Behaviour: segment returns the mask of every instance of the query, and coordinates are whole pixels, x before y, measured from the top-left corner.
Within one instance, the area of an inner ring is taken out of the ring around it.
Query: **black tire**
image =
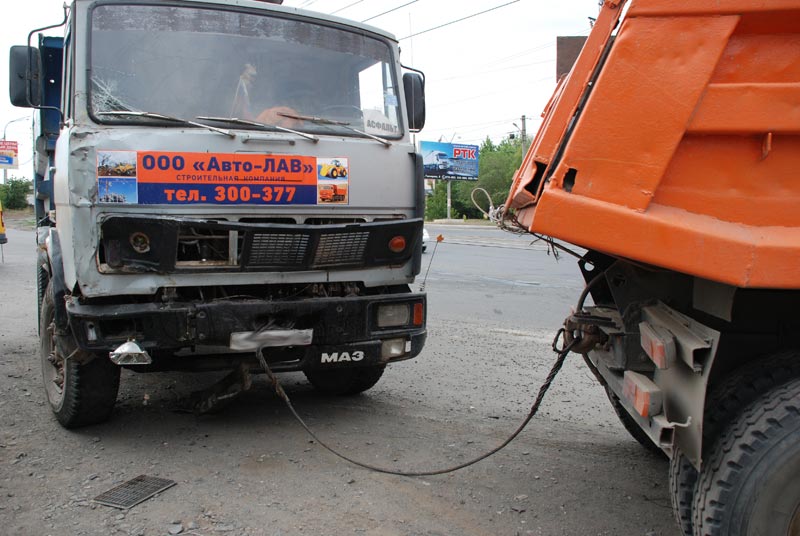
[[[316,390],[328,395],[346,396],[359,394],[373,387],[381,378],[385,369],[384,365],[363,367],[323,370],[305,370],[304,374]]]
[[[333,168],[330,172],[330,176],[333,178],[337,178],[339,174],[337,169],[335,168]]]
[[[702,471],[694,503],[694,528],[696,536],[745,536],[768,535],[795,536],[800,533],[800,380],[796,379],[766,393],[751,403],[727,428],[722,438],[718,441]]]
[[[120,375],[120,368],[102,356],[91,356],[77,350],[77,346],[71,333],[60,335],[55,334],[53,287],[48,285],[43,298],[41,308],[40,335],[40,354],[46,398],[58,422],[66,428],[74,428],[98,423],[107,420],[112,413],[119,387]],[[67,360],[64,356],[73,356]]]
[[[680,450],[676,448],[670,461],[669,474],[669,481],[672,506],[676,521],[680,528],[681,532],[684,536],[693,536],[693,524],[692,515],[694,498],[698,479],[697,471],[687,458]]]
[[[793,352],[784,352],[751,362],[729,374],[712,387],[706,401],[703,428],[703,460],[707,459],[726,427],[752,402],[767,392],[800,376],[800,356]],[[676,450],[670,464],[670,485],[673,510],[677,523],[685,535],[691,536],[693,532],[693,508],[699,475],[694,467],[680,451]]]
[[[614,411],[622,424],[632,437],[644,447],[648,451],[659,456],[664,456],[664,453],[637,424],[622,405],[617,396],[606,386],[606,393]]]
[[[703,429],[703,455],[712,451],[720,435],[739,414],[742,410],[764,394],[796,378],[800,378],[800,355],[796,352],[790,351],[772,355],[749,363],[731,373],[716,385],[712,387],[705,406]]]

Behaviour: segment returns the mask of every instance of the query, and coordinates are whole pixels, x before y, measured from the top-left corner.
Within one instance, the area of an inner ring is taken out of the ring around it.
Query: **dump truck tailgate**
[[[514,181],[507,203],[519,223],[534,232],[550,235],[591,249],[741,287],[800,288],[800,210],[800,54],[800,0],[753,1],[749,0],[674,2],[663,0],[633,1],[615,36],[611,37],[626,2],[607,0],[572,71],[559,85],[544,114],[543,123]]]

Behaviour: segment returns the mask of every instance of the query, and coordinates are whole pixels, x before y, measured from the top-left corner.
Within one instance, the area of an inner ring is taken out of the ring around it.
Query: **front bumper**
[[[192,302],[111,304],[83,304],[74,298],[67,301],[67,311],[71,329],[80,347],[85,350],[97,353],[109,352],[128,340],[134,340],[143,348],[154,354],[154,365],[158,366],[158,356],[168,350],[204,346],[230,348],[232,333],[261,331],[275,325],[275,329],[313,330],[310,345],[267,348],[266,355],[276,371],[373,365],[413,358],[422,350],[426,336],[426,297],[424,292],[365,296],[287,300],[228,299],[211,302]],[[410,308],[420,303],[424,314],[415,326],[413,316],[407,325],[381,329],[377,323],[377,309],[380,304],[408,303]],[[384,341],[403,339],[404,352],[387,357],[382,349]],[[177,359],[191,360],[191,355]]]

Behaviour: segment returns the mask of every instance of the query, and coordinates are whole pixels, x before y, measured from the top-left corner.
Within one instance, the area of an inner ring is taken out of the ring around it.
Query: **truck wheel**
[[[794,536],[800,533],[800,380],[796,379],[761,396],[751,404],[727,427],[722,439],[718,441],[701,474],[694,506],[695,536],[734,536],[777,535]]]
[[[663,451],[658,447],[653,442],[649,437],[638,425],[628,413],[626,409],[621,404],[618,397],[606,386],[606,393],[614,411],[625,428],[633,438],[649,451],[660,456],[664,455]]]
[[[744,408],[765,393],[800,376],[800,359],[795,352],[784,352],[751,362],[729,374],[712,387],[707,398],[703,426],[703,444],[704,460],[708,457],[724,429],[737,417]],[[693,534],[692,512],[697,485],[698,473],[685,456],[676,449],[670,464],[670,482],[673,510],[676,519],[684,534],[689,536]]]
[[[53,288],[48,284],[41,306],[40,333],[40,355],[46,396],[52,410],[60,424],[66,428],[74,428],[106,421],[110,416],[116,400],[120,378],[120,369],[109,360],[99,356],[81,364],[73,358],[66,358],[80,351],[71,334],[59,335],[55,333]]]
[[[330,176],[333,178],[337,178],[339,173],[338,174],[338,170],[334,168],[330,172]]]
[[[722,432],[739,414],[743,409],[765,393],[774,389],[796,378],[800,378],[800,356],[796,351],[779,353],[753,361],[734,371],[712,388],[706,403],[703,426],[703,453],[710,452]]]
[[[304,371],[307,378],[314,388],[325,394],[342,396],[359,394],[373,387],[379,381],[385,369],[384,365],[363,367],[326,370],[308,370]]]
[[[693,536],[692,510],[698,478],[698,473],[686,456],[682,454],[680,450],[676,448],[670,461],[669,474],[669,481],[672,506],[676,521],[684,536]]]

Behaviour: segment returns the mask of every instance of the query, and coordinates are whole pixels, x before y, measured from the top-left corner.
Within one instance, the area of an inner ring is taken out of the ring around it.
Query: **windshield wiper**
[[[293,114],[284,112],[277,112],[278,115],[289,118],[307,121],[318,124],[325,125],[340,126],[354,132],[375,140],[387,147],[391,146],[393,144],[388,140],[352,127],[349,123],[315,116],[309,116],[297,114]]]
[[[144,117],[175,122],[188,125],[204,128],[224,135],[231,138],[236,138],[235,134],[229,130],[223,129],[209,125],[181,118],[165,115],[160,113],[136,111],[108,111],[106,112],[100,112],[96,115],[106,116],[108,115],[125,116]]]
[[[299,131],[276,125],[237,118],[216,117],[208,116],[198,116],[197,119],[220,122],[226,122],[232,124],[252,126],[260,127],[266,129],[272,129],[297,135],[315,142],[319,142],[319,138],[313,135]]]

